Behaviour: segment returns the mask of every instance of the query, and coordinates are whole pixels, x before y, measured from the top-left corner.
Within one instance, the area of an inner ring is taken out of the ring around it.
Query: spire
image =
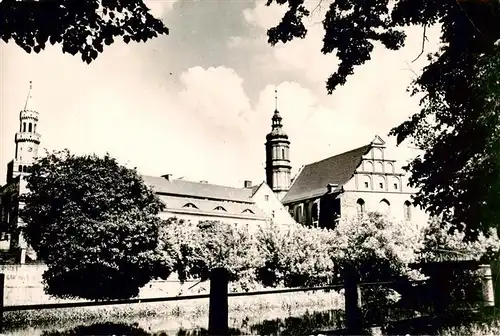
[[[29,84],[29,89],[25,104],[23,111],[24,110],[34,110],[33,107],[32,90],[32,81],[30,81]]]
[[[278,111],[278,92],[276,86],[275,89],[275,111]]]

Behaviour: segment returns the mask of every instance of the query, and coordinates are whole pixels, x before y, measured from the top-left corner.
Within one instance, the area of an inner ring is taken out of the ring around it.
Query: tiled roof
[[[146,176],[142,176],[145,184],[150,186],[156,193],[166,195],[187,196],[204,199],[239,202],[254,203],[251,199],[253,192],[252,188],[237,188],[198,182],[176,179],[168,180],[162,177]]]
[[[254,204],[237,202],[211,200],[187,197],[159,195],[160,200],[166,205],[166,211],[179,212],[193,214],[210,214],[223,217],[237,217],[253,219],[260,219],[267,218],[263,211]]]
[[[329,183],[341,186],[351,179],[356,169],[361,163],[363,155],[367,154],[372,145],[370,144],[352,150],[341,154],[336,155],[314,163],[309,164],[303,167],[299,174],[294,181],[290,189],[281,201],[285,204],[322,195],[327,192],[327,186]]]

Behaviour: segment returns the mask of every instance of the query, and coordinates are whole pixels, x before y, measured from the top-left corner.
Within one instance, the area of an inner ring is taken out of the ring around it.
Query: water
[[[231,331],[231,335],[300,335],[313,334],[323,330],[330,330],[342,328],[343,311],[339,310],[330,310],[319,312],[307,312],[302,315],[264,319],[257,322],[249,317],[245,317],[236,322],[233,320]],[[37,331],[36,334],[44,336],[81,335],[127,335],[150,336],[200,336],[209,334],[205,328],[186,329],[181,327],[177,329],[165,329],[154,327],[155,323],[148,323],[144,319],[141,323],[109,322],[80,325],[72,328]],[[27,330],[25,334],[32,334],[33,330]],[[141,325],[149,325],[149,327],[141,327]],[[17,335],[20,333],[14,333],[11,335]]]

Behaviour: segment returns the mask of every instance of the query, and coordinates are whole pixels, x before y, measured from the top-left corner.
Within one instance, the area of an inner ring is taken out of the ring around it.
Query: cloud
[[[166,13],[171,11],[173,8],[174,4],[178,2],[178,0],[144,0],[144,2],[151,12],[151,14],[157,18],[162,18]]]

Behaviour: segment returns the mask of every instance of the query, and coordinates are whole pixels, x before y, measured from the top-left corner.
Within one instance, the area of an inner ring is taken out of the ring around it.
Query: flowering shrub
[[[311,286],[331,283],[337,279],[335,264],[333,257],[335,246],[330,231],[300,226],[285,229],[272,225],[267,228],[263,228],[258,232],[257,237],[259,251],[265,261],[263,266],[257,270],[258,279],[263,285],[272,287],[281,286],[291,287],[304,286]]]
[[[476,241],[464,241],[465,234],[458,231],[450,232],[451,224],[443,223],[438,218],[432,218],[423,232],[422,242],[422,246],[419,252],[420,259],[424,261],[440,261],[463,260],[477,260],[492,259],[499,255],[500,247],[500,241],[496,229],[490,228],[488,237],[480,232]]]
[[[210,270],[214,268],[223,268],[228,271],[230,280],[236,284],[236,288],[247,290],[255,283],[255,270],[263,265],[263,259],[258,250],[255,238],[251,236],[246,228],[216,221],[202,221],[196,224],[172,218],[166,221],[161,233],[163,250],[173,259],[173,268],[178,274],[180,281],[192,278],[206,280],[210,277]]]

